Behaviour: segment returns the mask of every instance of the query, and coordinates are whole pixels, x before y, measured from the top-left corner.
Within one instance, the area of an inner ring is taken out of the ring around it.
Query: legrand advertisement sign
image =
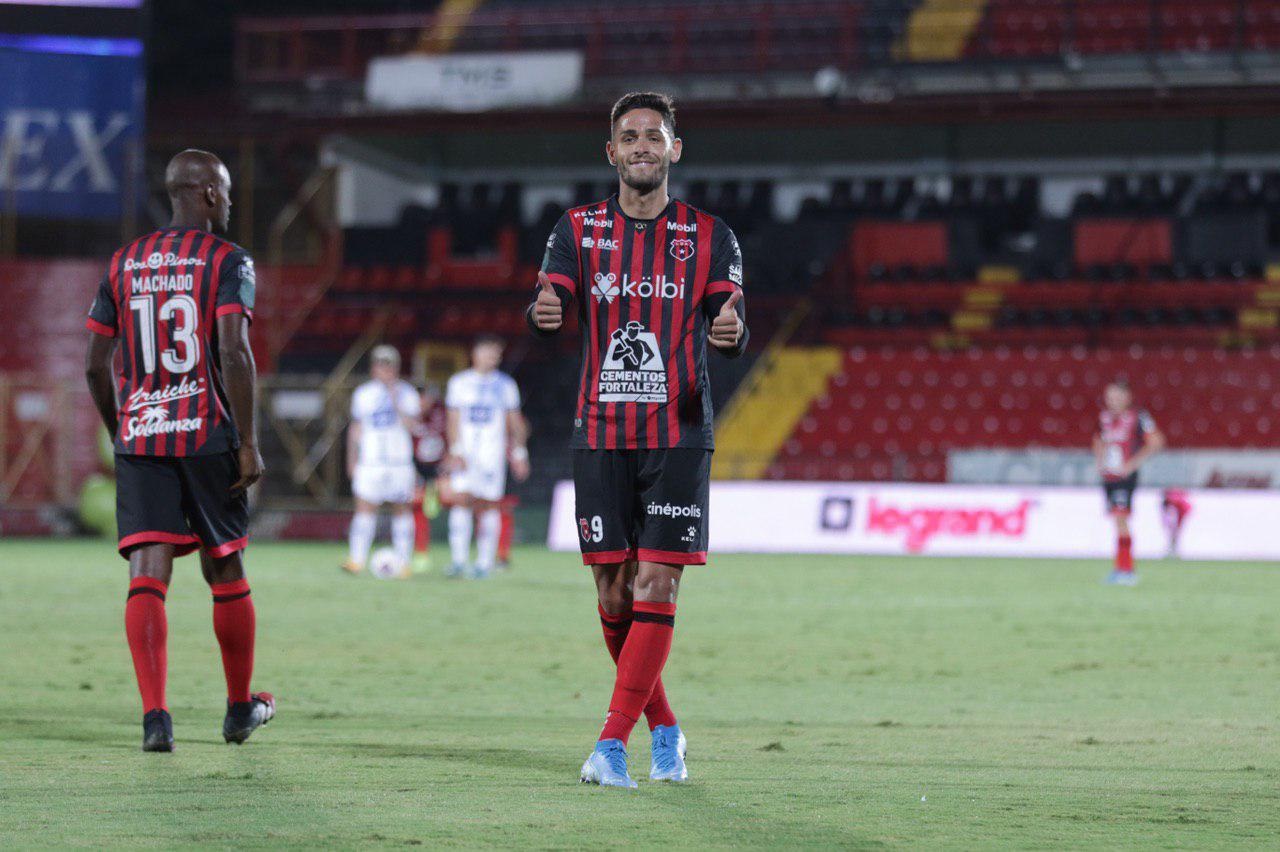
[[[713,482],[710,499],[710,549],[718,552],[940,555],[955,556],[1107,558],[1114,550],[1114,530],[1099,487],[1029,487],[930,485],[884,485],[865,483]],[[1275,524],[1280,515],[1280,493],[1270,491],[1201,489],[1189,491],[1192,510],[1184,525],[1179,546],[1183,559],[1280,560],[1280,537]],[[1139,490],[1131,520],[1137,557],[1162,557],[1167,545],[1159,489]],[[554,493],[548,545],[555,550],[577,550],[579,530],[572,482],[559,482]]]

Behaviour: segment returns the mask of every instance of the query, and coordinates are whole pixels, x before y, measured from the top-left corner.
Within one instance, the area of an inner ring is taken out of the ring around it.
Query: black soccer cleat
[[[143,720],[143,739],[142,750],[146,752],[172,752],[174,748],[174,741],[171,716],[166,710],[158,709],[146,713]]]
[[[224,720],[223,731],[224,740],[228,743],[242,744],[259,727],[268,723],[275,716],[276,706],[274,697],[269,693],[254,693],[248,702],[228,703],[228,709]]]

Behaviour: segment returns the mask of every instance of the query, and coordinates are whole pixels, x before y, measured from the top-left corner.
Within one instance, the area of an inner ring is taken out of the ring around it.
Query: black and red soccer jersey
[[[1148,436],[1156,431],[1155,420],[1145,411],[1131,409],[1117,413],[1106,409],[1099,414],[1098,433],[1103,445],[1102,475],[1104,480],[1113,481],[1124,479],[1126,475],[1123,471],[1125,464],[1140,451]]]
[[[673,199],[655,220],[637,220],[626,216],[616,198],[569,210],[561,217],[549,239],[542,267],[566,307],[576,299],[582,342],[582,362],[571,444],[572,448],[603,449],[713,447],[712,408],[707,374],[708,327],[731,294],[742,287],[742,258],[736,237],[721,219]],[[747,341],[745,332],[731,356],[740,354]],[[740,318],[746,317],[742,299],[735,306]]]
[[[163,228],[129,243],[114,254],[85,323],[92,332],[121,339],[121,354],[117,385],[119,421],[115,444],[117,454],[181,457],[225,452],[238,446],[239,438],[229,412],[218,357],[217,317],[238,312],[252,318],[256,286],[253,262],[243,249],[208,232],[189,228]]]

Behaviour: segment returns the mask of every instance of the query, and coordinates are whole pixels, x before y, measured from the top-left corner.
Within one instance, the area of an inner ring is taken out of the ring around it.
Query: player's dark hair
[[[631,111],[638,109],[652,109],[661,115],[663,123],[674,137],[675,133],[675,107],[673,99],[667,94],[655,92],[633,92],[625,95],[616,102],[611,111],[611,132],[621,117]]]
[[[502,337],[493,333],[487,332],[479,335],[474,339],[474,346],[489,344],[493,344],[505,348],[505,342]]]

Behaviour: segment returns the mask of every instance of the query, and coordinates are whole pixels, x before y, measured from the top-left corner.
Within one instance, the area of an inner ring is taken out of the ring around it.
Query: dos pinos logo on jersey
[[[687,260],[694,255],[695,251],[693,239],[688,238],[677,238],[670,241],[669,248],[669,252],[676,260],[681,261]]]
[[[655,334],[646,330],[642,323],[630,320],[625,327],[613,331],[609,348],[600,370],[598,399],[602,402],[666,402],[668,398],[667,371],[660,354],[659,345]]]

